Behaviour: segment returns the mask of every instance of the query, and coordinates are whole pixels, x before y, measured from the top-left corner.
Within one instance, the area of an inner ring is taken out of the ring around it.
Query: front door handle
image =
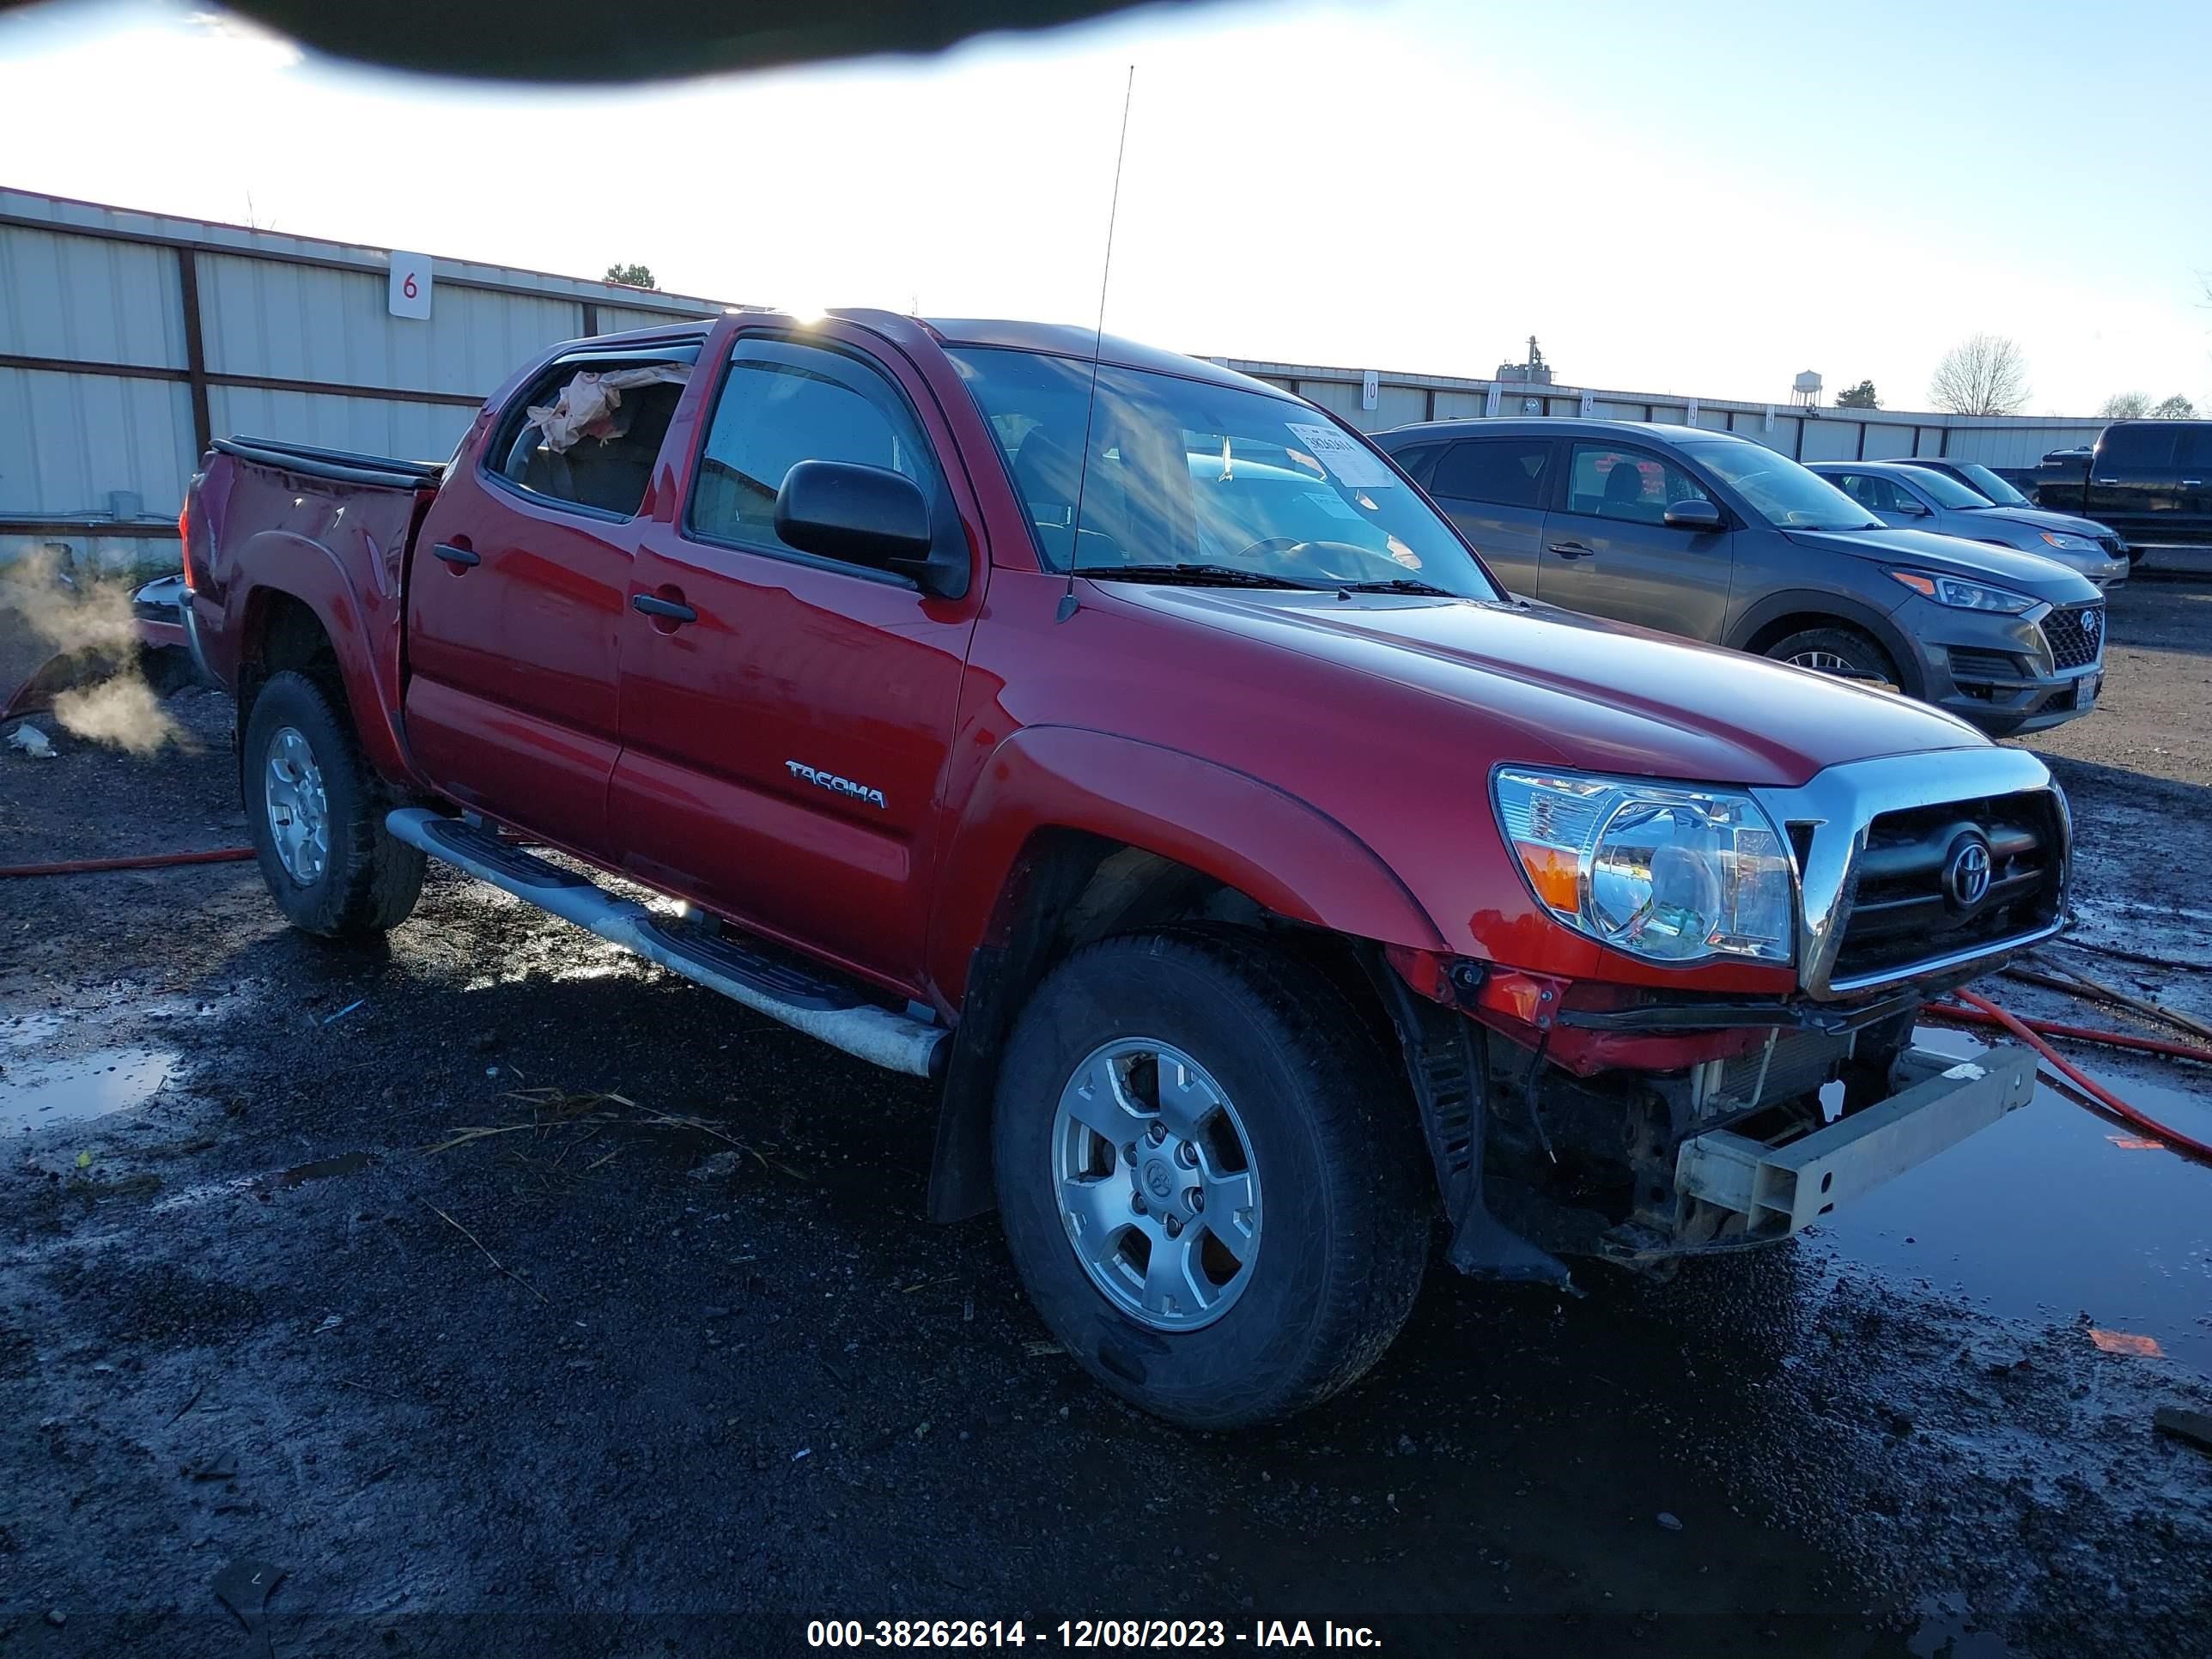
[[[641,592],[633,595],[630,602],[633,609],[644,615],[672,622],[678,625],[693,623],[697,620],[697,611],[687,604],[662,598],[654,594]]]
[[[481,561],[478,554],[468,548],[450,544],[440,543],[433,546],[434,556],[457,571],[479,564]]]
[[[2202,480],[2196,478],[2184,478],[2180,482],[2183,488],[2197,488],[2202,487]]]
[[[1574,541],[1547,544],[1548,550],[1562,557],[1571,559],[1593,556],[1595,550],[1585,544]]]

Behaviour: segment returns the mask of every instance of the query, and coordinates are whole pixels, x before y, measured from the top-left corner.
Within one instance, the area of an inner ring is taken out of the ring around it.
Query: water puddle
[[[2158,1352],[2212,1376],[2212,1170],[2146,1144],[2139,1133],[2091,1114],[2045,1085],[2027,1106],[1841,1211],[1818,1237],[1846,1258],[1918,1279],[2004,1317],[2070,1326],[2086,1311],[2099,1348],[2119,1355]],[[2123,1079],[2090,1061],[2082,1067],[2148,1115],[2201,1138],[2212,1133],[2212,1090],[2191,1089],[2177,1067],[2152,1082],[2132,1072]],[[1923,1029],[1919,1043],[1963,1057],[1981,1047],[1964,1033]]]
[[[65,1123],[81,1121],[140,1106],[153,1097],[179,1067],[179,1056],[173,1051],[124,1046],[59,1059],[31,1060],[10,1051],[0,1073],[0,1133],[28,1133]]]

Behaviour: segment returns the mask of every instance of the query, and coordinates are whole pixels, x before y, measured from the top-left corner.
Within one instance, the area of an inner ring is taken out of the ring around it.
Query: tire
[[[1181,929],[1105,939],[1075,952],[1045,978],[1017,1020],[1000,1071],[994,1119],[994,1160],[1003,1224],[1020,1279],[1046,1325],[1102,1385],[1147,1412],[1189,1428],[1226,1429],[1288,1416],[1326,1400],[1359,1377],[1385,1351],[1413,1306],[1428,1254],[1435,1198],[1409,1090],[1345,995],[1316,969],[1255,939],[1227,932]],[[1144,1101],[1147,1045],[1163,1044],[1199,1068],[1188,1100],[1219,1097],[1206,1134],[1153,1144],[1141,1127],[1121,1152],[1090,1138],[1097,1187],[1063,1188],[1067,1148],[1087,1138],[1061,1110],[1078,1075],[1127,1065],[1137,1073],[1130,1094]],[[1188,1218],[1185,1246],[1204,1286],[1186,1308],[1137,1315],[1129,1301],[1151,1291],[1150,1252],[1178,1208]],[[1205,1215],[1186,1191],[1136,1220],[1135,1203],[1164,1168],[1175,1180],[1231,1194]],[[1126,1228],[1119,1251],[1095,1277],[1076,1241],[1109,1236],[1078,1228],[1076,1212]],[[1249,1238],[1243,1237],[1232,1146],[1240,1148],[1252,1182]]]
[[[304,674],[287,670],[271,676],[257,696],[246,726],[241,774],[246,811],[262,875],[279,908],[294,926],[325,938],[356,939],[382,933],[406,919],[416,905],[426,867],[423,853],[392,837],[384,827],[385,796],[358,744],[348,716],[321,686]],[[282,782],[272,791],[271,776],[279,774],[292,785],[289,801]],[[319,825],[320,836],[301,836],[301,824]],[[319,784],[320,811],[313,810]]]
[[[1849,678],[1875,680],[1895,688],[1903,686],[1897,667],[1885,650],[1871,638],[1855,629],[1839,625],[1801,631],[1781,639],[1767,647],[1765,654],[1771,659],[1790,664],[1800,658],[1820,657],[1846,665],[1842,667],[1808,661],[1797,664]]]

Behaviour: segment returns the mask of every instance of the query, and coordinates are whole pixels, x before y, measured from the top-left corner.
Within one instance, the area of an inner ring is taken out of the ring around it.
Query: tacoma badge
[[[882,791],[842,777],[826,773],[793,760],[787,760],[786,767],[795,778],[887,811],[887,802]]]

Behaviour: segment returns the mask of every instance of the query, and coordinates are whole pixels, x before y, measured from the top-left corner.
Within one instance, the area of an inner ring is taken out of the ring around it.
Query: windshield
[[[1911,468],[1911,483],[1946,508],[1977,509],[1988,507],[1992,501],[1983,494],[1947,474],[1923,468]]]
[[[1774,527],[1838,530],[1881,528],[1879,521],[1834,485],[1796,462],[1754,442],[1685,443],[1684,450],[1740,493],[1759,515]]]
[[[950,354],[993,428],[1048,568],[1104,576],[1199,566],[1214,578],[1289,587],[1403,584],[1490,601],[1503,597],[1454,533],[1376,453],[1309,406],[1264,392],[1109,365],[1098,370],[1096,410],[1090,408],[1091,363],[1012,349],[965,348]],[[1087,424],[1090,434],[1088,472],[1080,464]]]
[[[1976,462],[1953,463],[1964,476],[1966,483],[1987,499],[1989,503],[2002,506],[2026,506],[2031,504],[2025,495],[1984,465]]]

